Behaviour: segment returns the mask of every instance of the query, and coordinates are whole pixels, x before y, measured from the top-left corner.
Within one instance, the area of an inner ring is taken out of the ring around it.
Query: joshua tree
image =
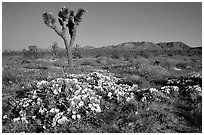
[[[57,43],[55,42],[53,42],[53,44],[51,46],[53,53],[56,57],[57,54],[57,51],[59,47]]]
[[[58,13],[58,20],[61,27],[61,32],[56,26],[56,18],[50,13],[44,12],[42,16],[43,16],[44,23],[49,27],[53,29],[64,41],[65,47],[66,48],[68,61],[69,69],[72,69],[73,66],[72,61],[72,48],[76,35],[77,26],[78,26],[82,19],[82,15],[86,13],[86,10],[84,9],[78,9],[78,11],[76,13],[72,10],[68,9],[70,8],[63,7]],[[68,44],[68,37],[65,35],[68,27],[69,30],[70,40]]]

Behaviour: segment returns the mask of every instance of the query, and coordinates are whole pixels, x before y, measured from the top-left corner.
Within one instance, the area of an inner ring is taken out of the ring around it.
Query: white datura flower
[[[57,124],[58,120],[62,117],[63,113],[62,111],[61,113],[57,113],[53,119],[52,127],[53,127]]]
[[[33,92],[33,96],[32,97],[33,99],[37,98],[37,91],[35,89]]]
[[[74,115],[76,114],[72,115],[72,119],[76,120],[76,115]]]
[[[26,116],[26,112],[22,110],[19,112],[19,113],[21,117],[22,117]]]
[[[47,112],[47,109],[45,108],[40,108],[39,111],[42,115],[46,110]]]
[[[58,90],[56,89],[54,89],[53,92],[55,95],[59,94]]]
[[[78,104],[79,107],[82,107],[84,104],[83,100],[82,102],[81,100]]]
[[[3,119],[7,119],[8,117],[9,116],[5,115],[4,114]]]
[[[53,108],[49,111],[52,113],[59,113],[60,110],[55,108]]]
[[[67,117],[63,116],[62,117],[60,120],[59,118],[57,122],[60,124],[63,124],[67,122],[68,121]]]
[[[40,88],[48,84],[48,82],[44,80],[43,81],[37,82],[37,87]]]
[[[107,96],[110,98],[111,98],[112,94],[110,91]]]
[[[82,115],[78,114],[76,115],[77,119],[81,119],[81,116]]]
[[[14,118],[13,121],[15,123],[20,121],[20,117],[16,117],[18,118]]]
[[[22,122],[28,124],[29,123],[27,119],[25,118],[27,117],[22,117],[21,120]]]

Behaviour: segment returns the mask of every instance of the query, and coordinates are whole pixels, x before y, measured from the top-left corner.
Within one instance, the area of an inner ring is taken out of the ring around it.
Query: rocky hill
[[[184,43],[182,42],[161,42],[156,44],[161,47],[163,49],[172,49],[177,50],[184,49],[188,49],[192,48],[190,47]]]
[[[144,42],[126,42],[118,45],[114,48],[130,48],[138,50],[148,50],[146,49],[151,50],[158,50],[163,49],[161,47],[154,43],[150,42],[142,41]]]
[[[191,47],[182,42],[164,42],[156,43],[143,41],[141,42],[128,42],[122,43],[118,45],[115,46],[115,48],[131,48],[137,50],[155,50],[168,49],[177,50],[190,49]]]

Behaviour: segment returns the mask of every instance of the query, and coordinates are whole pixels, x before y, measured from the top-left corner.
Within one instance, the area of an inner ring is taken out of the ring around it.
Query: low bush
[[[146,80],[150,81],[155,80],[159,80],[164,78],[168,78],[166,77],[170,76],[170,74],[168,70],[160,66],[152,66],[148,65],[150,66],[141,66],[139,70],[138,71],[138,72],[141,76],[146,78]]]
[[[46,64],[38,63],[30,62],[32,63],[27,63],[24,67],[24,68],[29,69],[40,69],[47,70],[48,68]]]
[[[15,83],[15,84],[19,83],[21,79],[9,70],[4,70],[2,73],[2,83],[7,86],[12,84]]]
[[[93,58],[85,58],[81,64],[81,65],[86,66],[97,66],[97,63],[95,59]]]
[[[186,69],[189,64],[187,63],[180,63],[176,64],[176,66],[177,68]]]
[[[134,64],[142,66],[147,66],[151,65],[151,61],[146,58],[142,57],[137,57],[139,58],[131,59],[132,64],[134,65]]]

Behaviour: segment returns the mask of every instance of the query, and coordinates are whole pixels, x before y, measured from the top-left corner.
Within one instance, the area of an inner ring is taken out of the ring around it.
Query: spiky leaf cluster
[[[68,19],[70,12],[70,10],[68,8],[64,7],[58,12],[58,17],[62,19],[62,21],[66,21]]]
[[[78,10],[74,18],[74,20],[77,24],[78,26],[79,24],[80,23],[82,19],[82,14],[83,16],[86,12],[86,10],[84,9],[78,9]]]
[[[70,29],[72,29],[75,23],[74,21],[75,13],[72,9],[70,12],[70,16],[69,16],[67,25],[66,26]]]
[[[47,26],[53,26],[55,24],[56,20],[50,11],[49,13],[45,12],[42,14],[44,22]]]
[[[75,15],[75,13],[72,9],[70,12],[70,18],[74,17]]]
[[[66,25],[69,29],[69,33],[71,37],[73,37],[74,29],[74,25],[75,25],[73,21],[71,20],[69,20],[67,25]]]

